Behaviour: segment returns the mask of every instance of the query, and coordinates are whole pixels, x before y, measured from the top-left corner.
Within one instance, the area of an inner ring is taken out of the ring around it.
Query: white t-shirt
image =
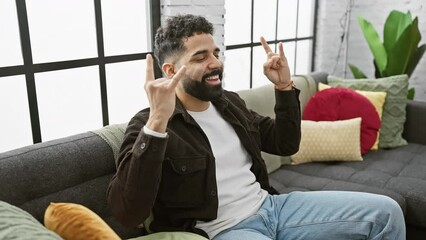
[[[255,176],[250,170],[252,163],[251,157],[246,151],[232,126],[222,118],[220,114],[211,103],[209,108],[202,112],[192,112],[188,111],[202,129],[208,138],[215,158],[216,166],[216,177],[218,189],[218,195],[219,203],[217,219],[209,222],[198,221],[196,227],[205,231],[211,239],[220,232],[234,226],[243,220],[257,212],[260,208],[268,193],[260,187],[260,185],[256,180]]]

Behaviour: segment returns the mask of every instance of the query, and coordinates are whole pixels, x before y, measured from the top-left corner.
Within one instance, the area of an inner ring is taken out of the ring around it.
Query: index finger
[[[147,62],[146,69],[146,81],[156,80],[155,79],[153,63],[153,59],[151,55],[152,54],[147,54],[146,59],[146,64]]]
[[[263,36],[260,38],[260,40],[262,45],[267,55],[268,54],[271,52],[272,52],[272,51],[266,41]]]

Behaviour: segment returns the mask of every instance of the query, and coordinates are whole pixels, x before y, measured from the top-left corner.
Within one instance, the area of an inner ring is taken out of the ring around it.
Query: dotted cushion
[[[316,121],[302,120],[301,127],[301,141],[299,151],[295,155],[291,156],[291,162],[293,165],[310,162],[327,161],[363,161],[360,150],[360,137],[361,117],[352,119],[337,121]]]
[[[344,87],[358,90],[371,91],[383,91],[387,92],[386,100],[383,107],[382,124],[379,139],[379,148],[390,148],[407,145],[407,141],[401,136],[404,129],[404,125],[406,117],[406,109],[408,89],[408,75],[398,75],[384,78],[372,79],[344,79],[333,76],[328,76],[328,85],[336,87]]]
[[[316,93],[315,95],[311,97],[305,108],[302,119],[316,121],[330,121],[351,119],[359,117],[362,119],[361,126],[361,153],[363,154],[367,153],[376,141],[378,132],[380,128],[381,124],[379,116],[372,103],[365,97],[351,89],[345,88],[331,88]]]

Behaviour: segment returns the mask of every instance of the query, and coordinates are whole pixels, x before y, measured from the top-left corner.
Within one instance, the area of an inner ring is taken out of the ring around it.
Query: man
[[[292,83],[282,44],[278,44],[279,54],[272,52],[265,39],[260,38],[267,60],[263,66],[264,74],[275,86],[275,119],[264,117],[246,108],[243,100],[236,94],[222,89],[223,64],[219,59],[219,49],[212,38],[213,27],[204,17],[189,15],[180,15],[167,20],[165,26],[157,31],[155,43],[155,55],[164,73],[164,78],[154,79],[152,56],[147,54],[146,82],[145,87],[151,107],[136,114],[129,123],[121,149],[118,168],[108,190],[108,199],[114,215],[124,225],[132,227],[140,225],[151,215],[153,219],[148,228],[152,231],[184,231],[196,233],[214,240],[294,239],[405,239],[404,221],[401,210],[396,202],[387,197],[372,194],[341,192],[297,192],[280,195],[269,185],[266,167],[261,157],[261,151],[282,155],[292,155],[298,151],[300,139],[300,107],[298,98],[299,92]]]

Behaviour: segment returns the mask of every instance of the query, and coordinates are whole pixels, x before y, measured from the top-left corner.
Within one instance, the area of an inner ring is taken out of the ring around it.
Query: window
[[[0,144],[0,152],[30,144],[70,135],[102,127],[109,124],[126,122],[138,111],[149,106],[143,89],[145,62],[146,54],[152,52],[152,31],[160,26],[160,1],[146,0],[111,0],[107,1],[95,0],[90,1],[84,0],[63,1],[49,0],[32,1],[26,0],[1,0],[0,5],[0,30],[2,34],[0,44],[0,111],[5,113],[1,123],[2,138]]]
[[[292,74],[306,74],[312,70],[313,41],[314,41],[314,25],[316,0],[273,0],[269,1],[255,0],[249,0],[233,1],[229,0],[225,2],[225,8],[226,12],[225,17],[225,62],[224,85],[225,88],[233,91],[255,87],[263,85],[269,82],[263,74],[262,66],[266,58],[265,54],[260,42],[260,36],[264,36],[271,48],[276,51],[279,42],[283,42],[284,51]]]

